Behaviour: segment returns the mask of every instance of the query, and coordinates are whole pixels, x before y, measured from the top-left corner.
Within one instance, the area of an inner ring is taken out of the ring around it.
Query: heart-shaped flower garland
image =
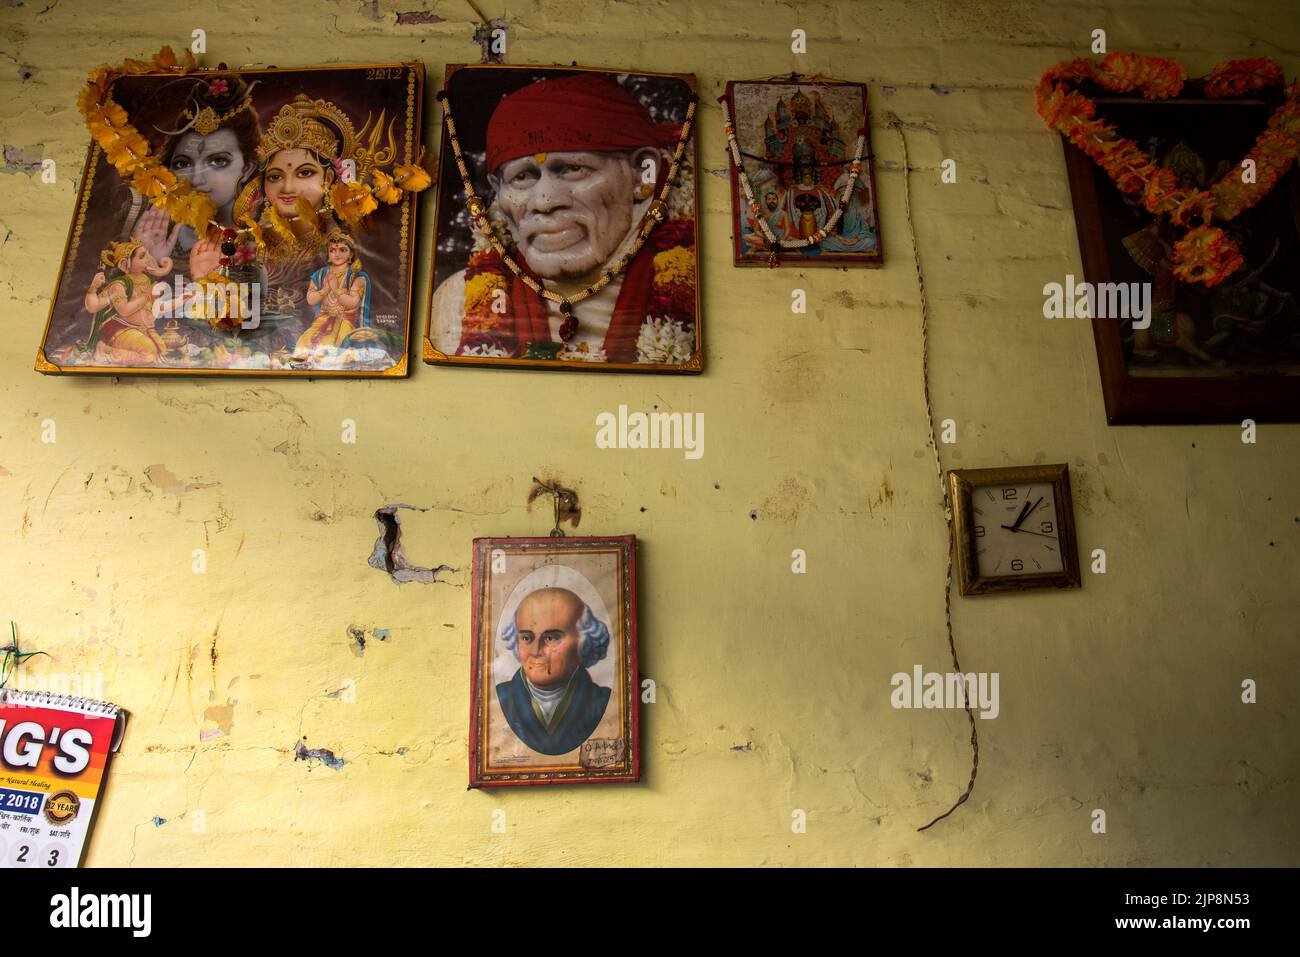
[[[1037,110],[1046,123],[1060,132],[1106,171],[1124,193],[1139,194],[1144,207],[1154,215],[1168,214],[1172,223],[1189,230],[1174,246],[1174,276],[1185,282],[1201,282],[1210,288],[1224,281],[1245,262],[1235,242],[1212,221],[1226,222],[1260,201],[1293,165],[1300,150],[1300,82],[1286,87],[1286,99],[1275,111],[1263,133],[1240,164],[1207,189],[1179,189],[1173,172],[1160,166],[1134,142],[1119,135],[1115,127],[1096,118],[1096,104],[1071,87],[1089,79],[1112,94],[1138,91],[1149,100],[1177,97],[1187,78],[1186,66],[1169,59],[1116,52],[1098,63],[1082,58],[1060,63],[1045,73],[1037,91]],[[1206,97],[1244,96],[1285,82],[1280,65],[1267,58],[1248,58],[1220,63],[1200,82]],[[1247,160],[1254,160],[1255,176],[1249,182],[1244,175]]]

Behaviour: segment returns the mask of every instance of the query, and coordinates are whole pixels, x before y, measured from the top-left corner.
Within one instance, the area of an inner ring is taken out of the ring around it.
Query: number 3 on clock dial
[[[1002,577],[1062,572],[1064,568],[1057,528],[1057,505],[1053,483],[1037,483],[978,486],[972,490],[971,501],[974,518],[973,528],[977,570],[980,577]]]

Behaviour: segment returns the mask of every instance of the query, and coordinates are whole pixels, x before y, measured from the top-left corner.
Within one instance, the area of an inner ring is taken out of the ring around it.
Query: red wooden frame
[[[473,541],[471,592],[471,678],[469,756],[469,788],[600,783],[627,783],[640,781],[639,701],[640,675],[638,666],[636,536],[477,538]],[[613,690],[624,696],[626,762],[611,770],[574,767],[560,770],[519,768],[491,770],[486,766],[487,756],[482,746],[486,736],[486,704],[482,669],[490,667],[491,657],[484,657],[484,610],[492,550],[513,547],[518,554],[558,554],[584,548],[606,546],[617,553],[623,567],[617,583],[621,653],[627,656],[623,686]]]

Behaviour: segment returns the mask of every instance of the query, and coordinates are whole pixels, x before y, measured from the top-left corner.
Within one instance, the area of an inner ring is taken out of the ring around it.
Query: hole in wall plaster
[[[398,12],[396,15],[398,25],[409,25],[432,24],[446,22],[443,18],[429,11],[412,11],[410,12]]]
[[[307,761],[317,760],[338,771],[347,764],[346,760],[337,757],[329,748],[307,748],[304,743],[305,738],[297,742],[294,752],[294,761],[302,760]]]
[[[380,527],[381,533],[375,542],[374,548],[367,561],[370,566],[385,572],[396,582],[400,584],[413,581],[428,584],[439,583],[438,574],[445,572],[454,572],[456,568],[442,563],[432,568],[415,565],[408,561],[403,550],[401,539],[400,510],[407,509],[423,512],[427,509],[398,503],[383,506],[375,511],[375,518]]]
[[[473,37],[474,41],[481,46],[481,64],[499,64],[503,63],[506,42],[498,43],[498,52],[493,52],[492,47],[495,38],[493,34],[497,31],[508,32],[509,26],[506,21],[494,18],[487,22],[476,25]]]

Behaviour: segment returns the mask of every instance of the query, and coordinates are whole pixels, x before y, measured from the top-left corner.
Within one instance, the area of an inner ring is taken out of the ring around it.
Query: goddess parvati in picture
[[[597,728],[608,706],[612,688],[596,684],[588,670],[606,657],[610,642],[610,629],[577,594],[566,588],[550,586],[534,589],[520,601],[513,615],[505,618],[498,631],[498,641],[514,655],[520,665],[509,680],[496,684],[496,696],[510,728],[527,747],[545,755],[561,755],[579,748]]]
[[[357,178],[373,165],[391,161],[396,151],[391,125],[388,130],[389,141],[378,154],[360,149],[352,122],[342,110],[327,101],[300,94],[281,108],[267,127],[258,150],[258,177],[244,188],[234,206],[237,219],[252,218],[260,228],[271,285],[296,305],[305,296],[308,277],[322,264],[326,254],[325,237],[340,228],[330,206],[329,191],[344,175],[346,161]],[[373,132],[378,133],[383,121],[382,115]]]
[[[693,189],[672,188],[668,213],[636,255],[624,263],[646,213],[664,181],[681,128],[673,123],[657,124],[640,100],[608,75],[584,73],[533,82],[499,100],[486,128],[486,169],[492,198],[487,213],[498,235],[523,267],[547,289],[566,296],[580,292],[608,271],[616,275],[605,287],[572,306],[576,327],[567,339],[560,334],[564,317],[558,304],[540,295],[507,267],[498,253],[479,235],[467,268],[443,280],[432,299],[432,324],[441,351],[456,356],[554,358],[596,362],[682,364],[695,354],[696,275]]]
[[[801,89],[787,99],[781,96],[763,122],[762,149],[761,164],[749,177],[761,211],[777,240],[808,239],[833,217],[848,181],[856,134],[849,136],[815,89],[810,95]],[[859,175],[842,218],[832,233],[816,245],[803,248],[800,253],[807,258],[825,254],[870,253],[878,248],[870,175]],[[753,213],[746,209],[742,233],[744,255],[764,255],[768,246]]]

